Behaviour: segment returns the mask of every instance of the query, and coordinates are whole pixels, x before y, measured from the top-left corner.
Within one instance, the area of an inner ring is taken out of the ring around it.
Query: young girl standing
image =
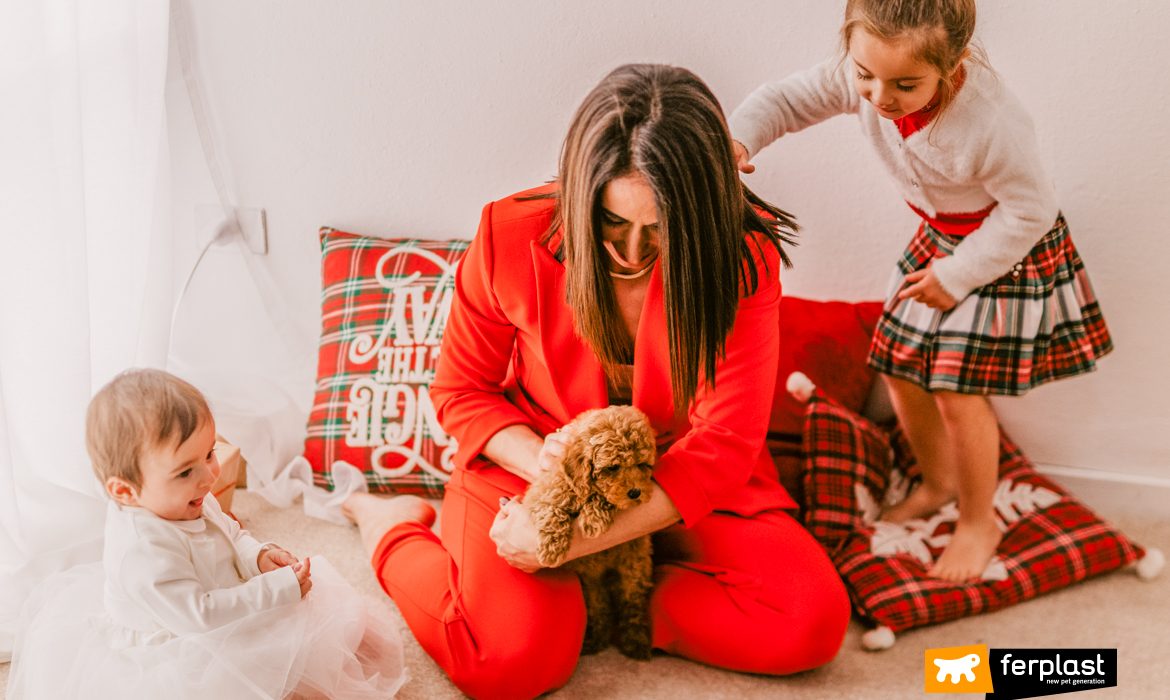
[[[960,514],[952,540],[928,573],[953,582],[978,577],[993,556],[1001,538],[992,507],[998,471],[998,427],[988,395],[1020,395],[1047,381],[1091,371],[1113,345],[1083,266],[1058,207],[1053,186],[1042,165],[1031,120],[1019,102],[970,48],[976,17],[975,0],[848,0],[841,35],[847,58],[830,60],[812,69],[756,89],[734,113],[730,122],[741,171],[752,172],[748,159],[775,139],[842,113],[858,114],[862,130],[893,178],[900,194],[923,221],[897,265],[884,312],[871,347],[869,363],[884,375],[898,417],[923,472],[922,484],[882,517],[897,522],[927,515],[957,497]]]
[[[109,497],[102,564],[82,565],[53,578],[26,604],[16,641],[8,690],[9,698],[160,698],[206,700],[213,698],[390,698],[405,680],[402,644],[386,612],[358,595],[322,560],[300,560],[275,544],[259,542],[223,513],[209,491],[221,471],[215,453],[215,423],[201,392],[179,378],[159,370],[133,370],[117,376],[92,399],[87,416],[87,447],[96,473]]]

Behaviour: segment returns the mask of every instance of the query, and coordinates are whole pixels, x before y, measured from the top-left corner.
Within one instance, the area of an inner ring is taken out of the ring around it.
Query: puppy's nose
[[[639,498],[641,492],[640,489],[632,488],[626,493],[631,500]]]

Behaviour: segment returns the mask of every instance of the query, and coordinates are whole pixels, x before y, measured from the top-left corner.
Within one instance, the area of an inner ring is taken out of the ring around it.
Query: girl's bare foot
[[[1002,534],[993,517],[976,521],[959,521],[949,543],[932,568],[928,571],[928,575],[934,577],[953,582],[965,582],[980,577],[993,557],[1002,538]]]
[[[367,555],[371,557],[384,536],[393,527],[405,522],[417,522],[427,527],[433,526],[436,516],[434,508],[424,500],[415,496],[398,496],[385,498],[359,492],[348,497],[341,507],[342,513],[358,526],[363,545]]]
[[[932,515],[948,503],[956,499],[957,490],[935,486],[922,482],[902,501],[890,507],[881,514],[880,520],[892,523],[900,523],[913,519],[925,518]]]

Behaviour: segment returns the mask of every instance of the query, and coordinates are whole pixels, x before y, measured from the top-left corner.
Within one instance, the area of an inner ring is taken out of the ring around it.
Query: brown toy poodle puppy
[[[560,470],[548,470],[530,487],[523,500],[531,507],[535,525],[542,536],[537,556],[544,567],[561,565],[568,548],[575,522],[586,537],[597,537],[611,525],[616,512],[644,502],[650,497],[652,469],[656,458],[655,436],[644,413],[631,406],[616,406],[584,412],[565,428],[570,436]],[[586,635],[582,653],[594,653],[613,643],[630,658],[647,659],[651,656],[649,597],[652,585],[651,544],[647,535],[566,564],[580,576],[588,615]]]

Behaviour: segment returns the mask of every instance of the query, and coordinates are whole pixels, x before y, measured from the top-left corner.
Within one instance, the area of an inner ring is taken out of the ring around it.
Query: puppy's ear
[[[575,499],[578,503],[583,503],[590,491],[590,482],[592,471],[592,452],[587,440],[579,436],[569,442],[566,448],[561,467],[565,482],[572,492]]]

